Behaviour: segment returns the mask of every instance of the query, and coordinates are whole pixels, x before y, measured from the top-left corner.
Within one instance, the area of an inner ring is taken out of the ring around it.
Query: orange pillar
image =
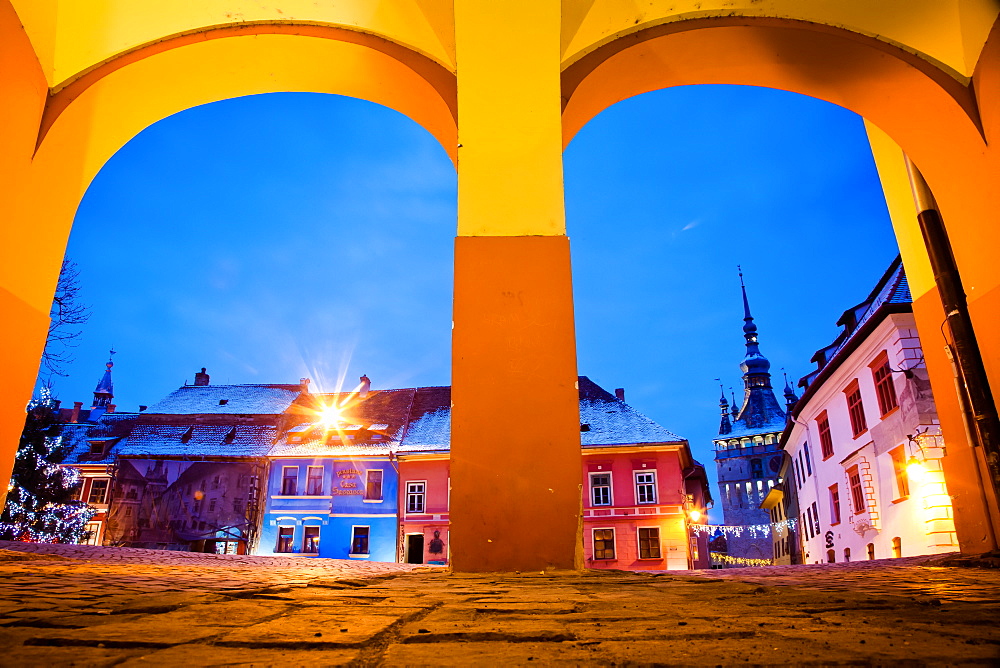
[[[538,3],[533,0],[464,0],[456,4],[456,41],[459,66],[459,235],[456,241],[453,352],[453,397],[451,453],[451,533],[453,570],[472,572],[582,567],[579,421],[569,244],[565,231],[562,186],[559,62],[560,3]],[[518,35],[517,49],[509,48],[509,36]]]
[[[0,313],[3,325],[0,329],[0,347],[4,382],[0,383],[0,504],[4,498],[25,416],[25,407],[31,396],[49,323],[49,304],[56,279],[51,262],[42,262],[52,255],[62,256],[63,248],[46,249],[47,239],[37,233],[32,239],[31,202],[25,201],[25,193],[30,190],[28,176],[35,139],[48,89],[44,74],[18,17],[8,2],[0,0],[0,194]],[[32,283],[45,284],[41,289],[31,289]]]

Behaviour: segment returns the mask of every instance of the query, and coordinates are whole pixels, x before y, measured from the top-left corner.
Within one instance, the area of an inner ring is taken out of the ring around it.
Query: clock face
[[[781,464],[781,457],[775,456],[770,459],[769,464],[769,468],[772,472],[776,473],[780,470]]]

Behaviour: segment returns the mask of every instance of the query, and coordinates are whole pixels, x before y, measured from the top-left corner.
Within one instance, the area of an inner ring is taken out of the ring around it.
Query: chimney
[[[367,398],[367,396],[371,388],[371,380],[365,375],[360,376],[360,386],[358,394],[361,399]]]
[[[148,406],[146,405],[139,405],[139,412],[143,412],[143,411],[147,410]]]
[[[209,384],[210,376],[206,372],[206,368],[202,367],[200,372],[195,374],[194,383],[195,386],[208,386]]]
[[[301,393],[309,393],[309,386],[312,381],[308,378],[300,378]]]
[[[116,408],[116,404],[109,404],[107,408],[107,413],[114,413]]]
[[[616,388],[615,391],[615,395],[618,400],[624,402],[625,400],[625,392],[624,388]]]
[[[74,402],[74,406],[71,414],[70,423],[78,423],[79,419],[79,414],[83,404],[83,402]]]

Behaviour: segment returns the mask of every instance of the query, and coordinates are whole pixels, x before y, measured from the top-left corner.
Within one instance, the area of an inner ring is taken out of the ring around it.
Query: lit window
[[[651,504],[656,503],[656,495],[655,472],[651,471],[640,472],[636,471],[635,474],[636,498],[636,502],[640,504]]]
[[[593,558],[596,560],[615,559],[615,550],[614,529],[594,529],[593,533],[594,553]]]
[[[323,481],[324,467],[320,466],[307,466],[307,483],[306,494],[315,496],[322,495],[323,491]]]
[[[99,478],[92,480],[87,502],[91,504],[103,504],[106,502],[107,492],[109,484],[109,479]]]
[[[659,535],[659,528],[640,528],[638,531],[640,559],[657,559],[661,558]]]
[[[909,496],[909,482],[906,469],[906,456],[904,446],[900,446],[889,452],[893,467],[897,494],[896,499],[902,499]]]
[[[279,527],[278,540],[276,548],[276,552],[283,553],[292,552],[293,539],[294,535],[294,527]]]
[[[407,499],[406,510],[410,513],[423,513],[425,506],[426,482],[411,482],[407,484]]]
[[[366,526],[354,526],[352,531],[351,554],[358,555],[369,555],[369,537],[370,527]]]
[[[297,494],[298,467],[294,466],[283,467],[281,494],[287,496],[293,496]]]
[[[306,553],[315,554],[319,552],[319,537],[320,527],[316,526],[308,526],[304,528],[303,552]]]
[[[897,396],[892,378],[892,373],[887,354],[884,350],[870,366],[872,372],[880,414],[884,417],[898,406]]]
[[[599,474],[591,474],[591,480],[592,502],[593,506],[606,506],[612,504],[611,489],[611,477],[609,473],[603,473]]]
[[[867,426],[861,394],[858,382],[856,379],[844,390],[846,397],[853,436],[857,437],[867,430]]]
[[[383,473],[383,469],[371,469],[366,471],[366,487],[365,500],[374,501],[381,501],[383,497],[382,487]]]

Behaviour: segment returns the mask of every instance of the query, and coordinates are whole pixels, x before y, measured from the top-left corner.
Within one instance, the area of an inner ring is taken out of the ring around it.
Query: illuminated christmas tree
[[[80,543],[86,536],[85,526],[97,511],[82,502],[73,499],[80,478],[77,470],[58,466],[69,453],[69,446],[61,443],[58,405],[47,388],[43,388],[41,398],[32,401],[28,406],[26,420],[15,461],[5,508],[0,516],[0,539],[35,542],[66,543]]]

